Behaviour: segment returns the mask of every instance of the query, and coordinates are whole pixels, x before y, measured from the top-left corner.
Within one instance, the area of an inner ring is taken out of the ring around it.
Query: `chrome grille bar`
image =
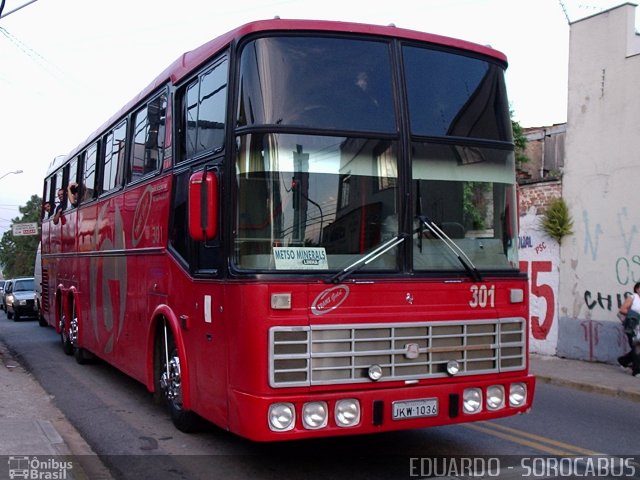
[[[448,360],[457,360],[461,366],[459,376],[466,375],[485,374],[524,369],[526,365],[526,322],[522,317],[505,319],[461,321],[405,323],[389,325],[372,324],[328,325],[305,327],[272,327],[269,332],[270,382],[271,387],[305,386],[371,382],[366,373],[370,365],[376,364],[383,368],[382,381],[428,379],[448,376],[445,369]]]

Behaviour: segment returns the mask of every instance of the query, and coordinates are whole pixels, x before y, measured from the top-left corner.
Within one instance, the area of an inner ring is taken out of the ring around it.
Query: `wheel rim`
[[[174,351],[163,371],[160,382],[161,386],[168,401],[177,409],[182,409],[182,396],[180,370],[180,362],[176,352]]]
[[[69,340],[72,345],[76,345],[77,340],[78,336],[78,319],[75,310],[75,304],[72,311],[72,318],[70,323],[69,336]]]
[[[60,318],[59,322],[61,339],[62,339],[63,343],[68,340],[68,337],[65,330],[66,318],[64,314],[65,313],[63,313]]]

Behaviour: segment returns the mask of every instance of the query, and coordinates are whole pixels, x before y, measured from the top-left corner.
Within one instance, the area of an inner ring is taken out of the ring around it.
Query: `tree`
[[[0,242],[0,263],[3,267],[3,272],[4,278],[14,278],[22,276],[33,276],[34,272],[35,258],[36,252],[40,238],[39,235],[31,236],[14,236],[12,231],[10,230],[4,233]],[[27,223],[32,222],[40,224],[42,203],[42,199],[38,195],[33,195],[26,205],[18,208],[23,218],[17,218],[12,219],[12,223]]]
[[[515,148],[515,155],[516,167],[518,168],[522,167],[523,164],[528,162],[529,158],[526,156],[525,151],[527,143],[527,140],[523,133],[523,129],[521,125],[516,121],[512,119],[512,123],[513,137]],[[514,112],[511,112],[512,117]]]

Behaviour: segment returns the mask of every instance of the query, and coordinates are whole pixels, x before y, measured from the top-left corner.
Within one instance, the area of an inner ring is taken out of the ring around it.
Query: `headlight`
[[[487,408],[490,410],[497,410],[503,408],[505,404],[505,393],[503,385],[492,385],[487,388],[486,394],[486,398]]]
[[[509,403],[511,407],[519,407],[525,404],[527,397],[527,389],[526,384],[522,383],[515,383],[510,385],[509,399]]]
[[[304,405],[302,411],[302,418],[305,428],[310,429],[317,429],[325,427],[327,425],[328,415],[328,408],[326,402],[311,402]]]
[[[382,378],[383,373],[382,369],[379,365],[375,364],[371,366],[370,366],[368,370],[368,374],[369,378],[373,381],[377,381],[381,378]]]
[[[463,408],[465,413],[469,414],[473,414],[477,413],[481,410],[482,406],[482,391],[478,388],[470,388],[464,390],[463,395]]]
[[[360,420],[360,407],[358,399],[344,399],[336,402],[335,409],[335,418],[336,424],[340,427],[351,427],[359,424]]]
[[[281,432],[287,431],[293,429],[295,422],[295,409],[292,403],[277,403],[272,405],[269,407],[268,418],[269,426],[272,431]]]
[[[460,366],[458,361],[454,360],[450,360],[447,364],[446,367],[447,373],[451,376],[458,374],[460,370]]]
[[[22,306],[23,306],[27,305],[27,301],[25,300],[22,300],[18,301],[18,304]]]

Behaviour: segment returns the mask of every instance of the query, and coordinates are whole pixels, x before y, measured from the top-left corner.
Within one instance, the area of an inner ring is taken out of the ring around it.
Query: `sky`
[[[524,127],[547,126],[566,122],[569,23],[621,4],[622,0],[398,0],[383,2],[364,0],[237,0],[230,2],[203,0],[114,0],[100,2],[89,0],[18,0],[6,0],[0,24],[0,238],[33,194],[42,196],[43,179],[49,164],[55,157],[69,152],[122,107],[180,55],[246,22],[276,17],[338,20],[396,26],[458,38],[492,47],[503,52],[509,60],[506,83],[514,118]]]

